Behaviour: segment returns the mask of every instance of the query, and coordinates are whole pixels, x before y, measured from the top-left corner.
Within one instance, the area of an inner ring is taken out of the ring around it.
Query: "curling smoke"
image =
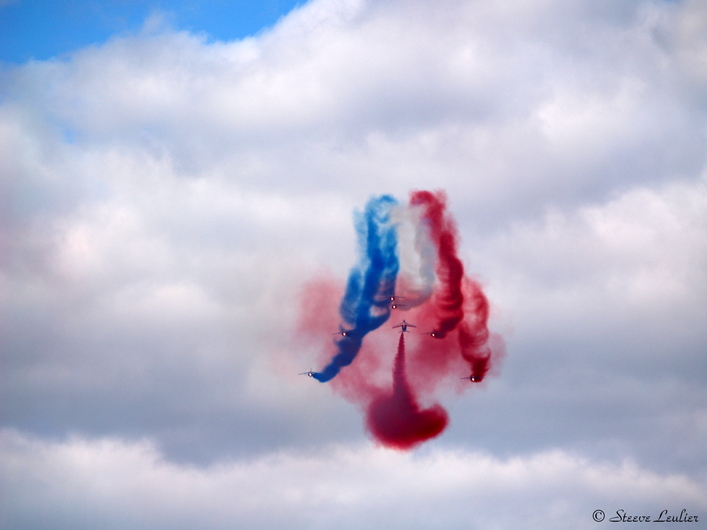
[[[396,252],[397,240],[395,229],[390,220],[390,209],[397,203],[391,195],[369,200],[363,215],[358,216],[356,226],[361,254],[359,263],[350,273],[345,294],[340,304],[340,315],[343,322],[352,328],[336,342],[338,351],[327,366],[320,372],[314,373],[313,377],[323,383],[335,377],[342,368],[351,364],[360,350],[364,336],[382,325],[390,317],[390,309],[388,301],[394,292],[399,263]]]
[[[431,334],[433,338],[442,339],[458,325],[464,317],[462,283],[464,276],[464,269],[461,261],[457,256],[457,232],[455,224],[446,214],[446,196],[441,192],[434,194],[428,191],[413,192],[410,204],[423,207],[423,218],[429,226],[430,234],[438,249],[437,271],[438,287],[435,292],[432,301],[435,308],[435,314],[437,321]]]
[[[447,413],[435,397],[440,390],[452,388],[459,391],[483,380],[504,355],[503,341],[488,330],[489,304],[480,285],[465,275],[463,264],[458,256],[459,237],[455,222],[446,209],[446,195],[442,192],[417,191],[412,193],[408,207],[398,206],[390,195],[371,199],[364,212],[357,217],[356,225],[361,253],[360,261],[351,271],[339,309],[341,336],[329,344],[329,361],[326,367],[312,376],[322,382],[331,381],[334,389],[347,399],[359,404],[366,412],[366,426],[375,439],[386,446],[398,449],[409,449],[440,434],[450,422]],[[337,324],[332,282],[318,277],[306,287],[300,328],[306,336],[329,337]],[[404,335],[401,331],[397,352],[393,359],[389,331],[370,333],[382,326],[391,316],[391,297],[402,298],[399,309],[405,311],[405,320],[416,325],[407,353]],[[421,407],[420,402],[436,403],[428,408]],[[463,375],[469,380],[462,383]]]
[[[405,293],[400,309],[409,310],[428,301],[433,292],[435,279],[436,247],[431,239],[428,224],[422,220],[423,211],[420,207],[409,206],[393,208],[391,217],[397,228],[398,240],[398,252],[400,264],[400,270],[396,285],[396,292]]]

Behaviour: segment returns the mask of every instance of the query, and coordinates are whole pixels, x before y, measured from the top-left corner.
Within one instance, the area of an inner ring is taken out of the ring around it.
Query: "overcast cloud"
[[[202,36],[176,30],[155,15],[137,35],[122,35],[59,60],[32,62],[0,71],[0,419],[1,520],[5,528],[449,528],[512,529],[597,528],[591,513],[598,508],[658,516],[662,509],[707,517],[707,171],[707,4],[695,1],[403,1],[314,0],[293,11],[270,30],[244,41],[207,43]],[[452,425],[444,434],[411,454],[380,449],[365,434],[359,411],[326,386],[296,374],[312,367],[316,355],[293,339],[300,286],[324,270],[343,281],[356,258],[352,214],[372,195],[445,188],[462,235],[461,252],[469,272],[483,283],[493,306],[491,328],[506,340],[507,357],[496,375],[462,395],[446,395]]]

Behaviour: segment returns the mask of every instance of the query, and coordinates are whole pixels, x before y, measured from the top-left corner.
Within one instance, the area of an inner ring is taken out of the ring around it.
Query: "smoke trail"
[[[492,352],[488,345],[489,333],[487,325],[489,313],[489,305],[486,297],[478,284],[468,279],[467,284],[467,308],[466,313],[467,317],[459,326],[459,344],[462,357],[469,363],[471,370],[470,376],[477,382],[482,381],[490,367],[491,356]]]
[[[397,203],[393,197],[387,195],[369,200],[363,215],[357,215],[356,225],[361,253],[359,264],[351,270],[345,294],[340,305],[340,314],[343,322],[352,328],[335,343],[338,351],[323,370],[311,375],[320,382],[328,382],[337,375],[342,368],[352,363],[361,347],[364,336],[382,325],[390,316],[389,299],[394,295],[399,263],[396,251],[397,241],[395,226],[391,223],[390,210]]]
[[[421,409],[406,377],[404,333],[401,332],[394,364],[392,392],[378,396],[369,405],[367,411],[367,427],[377,440],[387,446],[402,450],[409,449],[427,440],[438,436],[446,427],[449,421],[448,414],[438,403],[427,409]]]
[[[464,278],[464,268],[462,262],[457,256],[457,230],[454,221],[445,213],[446,205],[446,195],[441,190],[434,194],[428,191],[416,191],[411,194],[410,204],[423,207],[423,218],[428,224],[431,237],[436,244],[438,249],[437,276],[439,287],[435,292],[432,299],[437,319],[431,337],[441,339],[457,327],[464,317],[462,282]]]
[[[458,233],[454,222],[450,215],[446,213],[446,195],[442,192],[417,191],[411,194],[410,204],[424,208],[423,217],[429,226],[430,234],[438,249],[437,274],[438,284],[432,298],[432,302],[425,315],[433,318],[432,331],[428,333],[432,338],[443,339],[453,331],[457,331],[458,353],[468,364],[471,372],[469,376],[472,382],[481,382],[490,368],[493,353],[488,345],[489,333],[487,325],[489,313],[488,301],[479,284],[465,277],[463,264],[457,255]],[[452,363],[451,356],[456,348],[451,343],[438,346],[421,344],[421,348],[427,349],[418,355],[431,371],[426,377],[427,382],[432,381],[437,374],[443,374]]]
[[[505,354],[500,336],[488,333],[489,303],[479,284],[465,276],[464,267],[458,256],[459,237],[455,222],[447,211],[445,192],[416,191],[411,193],[409,206],[399,208],[391,196],[372,198],[356,219],[360,259],[349,275],[343,300],[336,301],[342,285],[321,276],[309,283],[303,291],[302,317],[300,323],[300,337],[319,340],[320,353],[331,360],[321,372],[304,372],[321,382],[332,381],[333,390],[366,410],[366,426],[371,435],[383,445],[402,450],[410,449],[444,431],[449,421],[447,412],[438,404],[422,407],[420,403],[436,402],[435,396],[440,389],[458,390],[484,380]],[[389,329],[368,335],[387,321],[391,313],[391,297],[401,297],[400,309],[405,309],[411,336],[429,330],[413,339],[407,352],[402,332],[394,360],[389,357]],[[341,334],[335,342],[329,339],[339,317]]]
[[[396,292],[403,299],[399,309],[407,311],[424,303],[432,296],[435,280],[436,246],[431,239],[428,225],[420,219],[423,213],[419,207],[398,207],[392,210],[392,219],[396,225],[398,237],[398,251],[400,262],[400,271],[397,279]]]

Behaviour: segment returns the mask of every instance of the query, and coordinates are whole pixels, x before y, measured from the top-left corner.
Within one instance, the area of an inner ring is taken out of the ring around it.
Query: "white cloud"
[[[357,447],[334,446],[319,454],[274,453],[254,460],[223,462],[206,467],[182,466],[164,460],[152,443],[71,437],[65,441],[41,441],[6,429],[2,434],[0,461],[5,488],[3,518],[15,528],[32,528],[51,520],[53,528],[68,528],[88,524],[103,528],[193,528],[195,524],[209,528],[270,528],[283,525],[292,528],[429,528],[528,529],[595,528],[591,512],[601,508],[611,517],[617,509],[656,518],[663,508],[679,516],[680,509],[703,518],[707,505],[704,482],[679,475],[658,475],[628,462],[617,465],[587,460],[559,450],[501,460],[482,453],[436,449],[413,454],[393,452],[368,445]]]
[[[34,433],[154,439],[168,459],[218,462],[231,456],[362,441],[363,435],[357,412],[296,373],[310,368],[310,359],[289,340],[301,282],[323,267],[344,278],[355,257],[351,212],[371,195],[392,192],[402,199],[413,188],[446,188],[460,226],[469,272],[482,276],[494,305],[494,325],[508,336],[509,353],[500,378],[452,405],[459,411],[443,441],[486,450],[495,456],[463,456],[464,466],[505,470],[499,454],[540,453],[561,446],[564,465],[584,469],[568,450],[616,461],[627,455],[654,472],[703,473],[704,394],[706,200],[705,181],[704,9],[699,2],[470,2],[380,2],[319,0],[303,5],[269,31],[244,41],[210,44],[193,35],[164,28],[116,38],[57,61],[34,62],[3,71],[0,105],[0,281],[3,371],[0,399],[6,424]],[[106,451],[132,455],[162,473],[180,473],[178,465],[159,460],[152,448],[107,441]],[[78,441],[52,448],[90,446],[94,442]],[[389,457],[404,468],[411,460]]]
[[[456,196],[476,207],[506,208],[526,200],[577,198],[588,186],[602,194],[617,183],[664,179],[666,173],[691,171],[702,162],[698,123],[681,89],[685,75],[653,36],[658,30],[680,34],[669,7],[650,3],[617,13],[582,7],[576,11],[552,2],[528,3],[510,15],[501,4],[450,2],[442,10],[425,1],[406,5],[320,1],[307,4],[260,37],[232,43],[207,44],[190,34],[169,32],[116,39],[101,47],[78,52],[70,61],[30,64],[17,74],[22,99],[91,143],[118,141],[151,157],[172,160],[177,172],[191,176],[218,173],[250,187],[278,185],[287,190],[338,189],[354,181],[366,187],[434,184],[452,188]]]
[[[681,341],[696,333],[702,337],[700,323],[707,317],[701,303],[707,289],[707,189],[704,179],[693,182],[675,182],[657,189],[642,187],[632,189],[605,203],[565,211],[551,208],[543,219],[533,223],[518,222],[483,241],[482,254],[475,257],[477,265],[494,276],[493,292],[498,306],[514,309],[520,325],[528,332],[546,336],[560,322],[570,327],[572,335],[615,333],[621,328],[638,326],[636,332],[653,337],[657,333]],[[585,331],[576,329],[581,322]]]

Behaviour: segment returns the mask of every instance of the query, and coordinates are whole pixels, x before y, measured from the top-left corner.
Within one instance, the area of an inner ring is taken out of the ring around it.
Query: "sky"
[[[631,515],[689,514],[707,521],[707,111],[707,4],[698,0],[489,0],[314,0],[296,3],[178,2],[60,2],[38,14],[36,2],[0,2],[0,70],[0,526],[10,529],[141,528],[543,529],[602,528],[619,509]],[[460,233],[459,253],[469,274],[483,286],[491,305],[490,328],[505,340],[506,355],[495,373],[462,393],[451,390],[441,398],[451,420],[447,431],[410,452],[383,448],[367,434],[360,409],[327,385],[297,374],[316,367],[317,354],[296,338],[306,282],[323,277],[342,287],[357,258],[353,216],[371,197],[390,193],[402,201],[419,189],[445,190]],[[225,26],[221,13],[238,20],[238,29]]]
[[[32,59],[45,60],[64,55],[91,45],[101,45],[111,37],[138,33],[145,25],[146,18],[162,18],[174,27],[206,35],[210,41],[228,41],[253,35],[272,26],[299,3],[292,0],[212,0],[208,2],[185,0],[55,0],[51,2],[40,0],[0,0],[0,61],[18,64]]]

